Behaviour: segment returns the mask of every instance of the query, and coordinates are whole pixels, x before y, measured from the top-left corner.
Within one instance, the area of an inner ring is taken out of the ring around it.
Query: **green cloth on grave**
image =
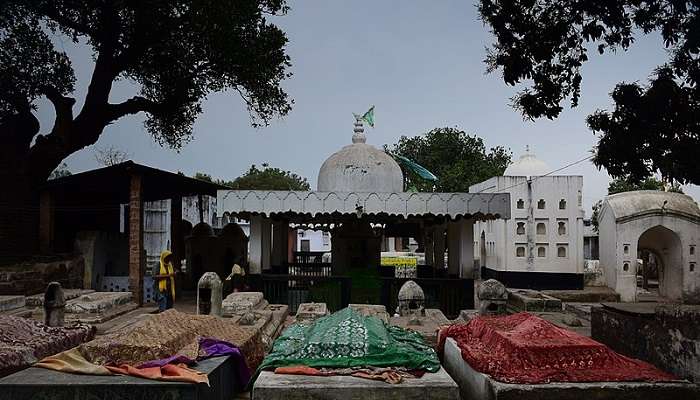
[[[292,324],[275,342],[272,350],[263,361],[251,382],[256,378],[260,371],[285,366],[294,366],[301,365],[313,367],[339,368],[373,366],[378,367],[400,367],[437,372],[441,367],[434,348],[426,344],[420,333],[394,326],[387,326],[377,317],[363,315],[349,308],[345,308],[335,313],[322,317],[310,324]]]

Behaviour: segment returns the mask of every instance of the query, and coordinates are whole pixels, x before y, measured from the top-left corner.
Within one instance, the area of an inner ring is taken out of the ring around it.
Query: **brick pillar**
[[[53,199],[49,191],[43,191],[40,196],[39,227],[40,252],[44,254],[50,253],[53,249],[54,233],[54,217],[55,213],[53,205]]]
[[[143,277],[145,273],[145,264],[143,254],[144,250],[143,241],[143,202],[142,195],[143,191],[142,184],[142,177],[133,173],[131,176],[129,206],[129,285],[133,295],[133,301],[140,306],[143,305]]]

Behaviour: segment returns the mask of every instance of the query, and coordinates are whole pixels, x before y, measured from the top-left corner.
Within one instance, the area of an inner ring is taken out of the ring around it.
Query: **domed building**
[[[388,154],[366,143],[366,138],[362,124],[356,121],[351,144],[344,147],[326,159],[319,171],[317,188],[319,192],[356,192],[360,193],[403,192],[403,173],[397,162]]]
[[[317,191],[258,191],[224,190],[218,192],[217,200],[218,214],[250,220],[250,272],[263,278],[272,271],[281,271],[291,275],[301,271],[308,277],[324,270],[343,277],[351,275],[364,278],[364,288],[378,286],[382,237],[412,237],[425,249],[425,263],[423,271],[430,271],[430,277],[436,276],[453,278],[455,296],[461,296],[465,302],[461,308],[468,308],[474,300],[465,286],[473,278],[473,225],[475,221],[510,217],[510,199],[507,194],[435,193],[420,193],[404,192],[404,180],[401,167],[390,155],[368,143],[361,118],[356,117],[351,143],[329,156],[321,166],[318,174]],[[289,259],[287,255],[291,246],[288,241],[290,225],[299,230],[307,228],[332,232],[330,266],[305,265],[303,261]],[[380,301],[375,299],[357,297],[354,285],[350,298],[362,303]],[[287,299],[276,300],[266,293],[267,300],[287,302]],[[443,282],[442,289],[447,290],[448,284]],[[373,275],[378,277],[370,283]]]
[[[541,289],[582,289],[584,285],[583,272],[584,263],[582,189],[584,177],[576,175],[551,175],[551,168],[527,147],[525,153],[505,169],[504,176],[497,176],[469,187],[469,193],[509,193],[511,198],[511,219],[475,222],[475,253],[484,279],[495,278],[509,287]]]

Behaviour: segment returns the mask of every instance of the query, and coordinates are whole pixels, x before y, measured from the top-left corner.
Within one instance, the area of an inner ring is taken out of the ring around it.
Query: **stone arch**
[[[657,225],[648,229],[641,234],[638,240],[637,249],[638,253],[647,252],[653,254],[658,260],[659,295],[674,300],[682,300],[683,276],[682,251],[681,240],[677,233],[661,225]]]

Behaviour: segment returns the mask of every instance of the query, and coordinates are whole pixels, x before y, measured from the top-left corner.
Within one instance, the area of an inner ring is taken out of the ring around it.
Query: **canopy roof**
[[[283,216],[292,219],[296,216],[317,217],[359,216],[382,217],[389,216],[407,219],[411,217],[436,216],[454,219],[475,217],[481,219],[510,218],[510,195],[506,193],[416,193],[408,192],[386,193],[350,192],[280,191],[219,190],[217,198],[218,212],[242,216],[252,215]]]
[[[623,192],[605,197],[605,203],[612,211],[616,220],[619,221],[640,216],[662,213],[674,214],[700,222],[700,209],[695,201],[690,196],[680,193],[649,190]]]

